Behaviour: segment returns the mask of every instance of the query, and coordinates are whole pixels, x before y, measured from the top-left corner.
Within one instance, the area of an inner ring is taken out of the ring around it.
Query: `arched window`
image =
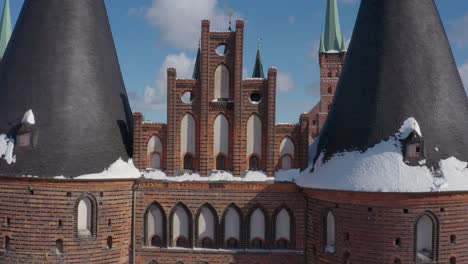
[[[230,85],[229,76],[229,72],[227,68],[224,64],[222,64],[217,67],[215,71],[214,84],[214,98],[217,99],[228,99],[229,97],[229,83]]]
[[[275,243],[278,249],[279,248],[284,249],[288,248],[288,244],[290,243],[291,235],[291,217],[288,211],[284,208],[279,211],[280,212],[276,215],[275,224]]]
[[[161,167],[161,156],[163,152],[163,149],[162,144],[160,138],[156,136],[152,136],[148,142],[147,149],[147,156],[149,157],[150,163],[150,167],[156,169],[160,169]]]
[[[328,94],[332,94],[332,88],[330,85],[328,88]]]
[[[336,228],[335,223],[335,218],[334,214],[330,211],[327,213],[326,220],[326,244],[325,251],[331,253],[335,253],[335,232]]]
[[[59,240],[56,240],[56,254],[63,254],[63,241],[61,239],[57,239]]]
[[[250,243],[252,248],[263,248],[264,246],[266,225],[265,224],[266,220],[265,215],[261,209],[257,208],[251,215],[250,220]]]
[[[343,264],[348,264],[352,263],[350,261],[350,254],[347,250],[343,255]]]
[[[165,243],[164,244],[165,217],[164,213],[161,207],[156,204],[152,204],[147,210],[145,216],[145,235],[146,245],[149,245],[153,247],[163,247]]]
[[[399,258],[395,258],[394,260],[394,264],[402,264],[401,260]]]
[[[213,150],[214,157],[218,156],[219,154],[228,155],[229,151],[229,124],[227,119],[223,114],[219,114],[216,118],[214,122],[214,127]]]
[[[240,234],[241,218],[240,214],[238,210],[232,206],[231,206],[226,209],[224,216],[224,235],[226,246],[229,248],[239,248]]]
[[[190,234],[189,236],[190,228],[190,218],[189,213],[186,208],[181,205],[177,205],[173,212],[172,221],[172,244],[178,247],[190,247]]]
[[[212,209],[207,206],[203,206],[199,212],[198,221],[198,237],[199,245],[204,248],[211,248],[214,246],[216,225],[217,221],[214,213]]]
[[[193,155],[197,154],[196,153],[196,124],[195,120],[192,115],[188,114],[186,114],[183,118],[181,122],[181,135],[180,137],[181,153],[183,157],[186,153],[190,153]]]
[[[253,171],[257,171],[259,166],[259,161],[257,156],[256,155],[252,155],[249,160],[249,170]]]
[[[220,156],[219,154],[216,160],[216,170],[225,170],[225,159],[224,155],[220,154]]]
[[[327,76],[329,78],[333,77],[332,76],[332,72],[330,71],[328,71]]]
[[[455,257],[451,257],[449,261],[450,261],[450,264],[456,264],[456,258]]]
[[[281,142],[280,144],[279,153],[281,164],[281,169],[285,170],[293,168],[292,167],[293,160],[294,158],[295,150],[295,146],[293,142],[290,137],[285,137]]]
[[[191,154],[186,154],[184,157],[184,170],[193,170],[193,158]]]
[[[434,241],[435,219],[428,214],[424,214],[417,220],[416,225],[416,261],[430,261],[434,260]]]
[[[83,196],[78,202],[77,211],[77,230],[79,236],[93,236],[96,229],[95,226],[96,222],[95,215],[95,205],[93,201],[87,196]]]
[[[247,125],[247,156],[249,157],[254,154],[261,158],[262,154],[262,122],[259,116],[255,114],[252,114],[248,120]]]

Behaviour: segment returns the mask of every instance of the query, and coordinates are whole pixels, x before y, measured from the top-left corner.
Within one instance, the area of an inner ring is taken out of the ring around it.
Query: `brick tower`
[[[337,0],[327,0],[327,6],[325,26],[324,32],[321,36],[319,52],[320,78],[320,101],[309,113],[309,130],[311,139],[315,139],[324,125],[328,115],[333,100],[340,75],[345,61],[346,53],[346,46],[344,37],[341,30],[339,14]]]

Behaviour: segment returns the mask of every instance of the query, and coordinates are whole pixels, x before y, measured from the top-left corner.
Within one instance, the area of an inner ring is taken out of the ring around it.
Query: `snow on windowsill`
[[[425,162],[421,161],[419,166],[409,166],[403,160],[401,141],[413,131],[422,136],[420,128],[415,118],[410,118],[404,122],[398,133],[387,140],[379,143],[364,152],[355,151],[336,154],[327,161],[323,161],[323,152],[319,157],[314,166],[314,171],[306,170],[296,182],[299,186],[308,188],[349,191],[368,192],[406,192],[410,193],[419,192],[468,191],[468,164],[453,157],[439,161],[440,168],[436,171],[425,166]]]

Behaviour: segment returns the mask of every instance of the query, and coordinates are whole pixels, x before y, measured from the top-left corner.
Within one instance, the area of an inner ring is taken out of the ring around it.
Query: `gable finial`
[[[232,8],[230,8],[227,10],[227,14],[229,17],[229,26],[228,30],[231,31],[232,31],[232,18],[235,12],[236,11]]]

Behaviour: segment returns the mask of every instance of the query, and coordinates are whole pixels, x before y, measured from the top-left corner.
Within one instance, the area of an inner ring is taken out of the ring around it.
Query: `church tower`
[[[346,47],[344,35],[341,30],[339,13],[337,0],[327,0],[327,5],[325,27],[320,40],[319,54],[320,76],[320,102],[311,110],[309,122],[310,126],[309,130],[312,138],[316,138],[323,127],[328,116],[329,111],[331,107],[340,75],[345,61],[346,53]]]
[[[5,0],[5,3],[0,24],[0,59],[2,59],[10,39],[12,33],[12,29],[11,16],[10,9],[9,0]]]

